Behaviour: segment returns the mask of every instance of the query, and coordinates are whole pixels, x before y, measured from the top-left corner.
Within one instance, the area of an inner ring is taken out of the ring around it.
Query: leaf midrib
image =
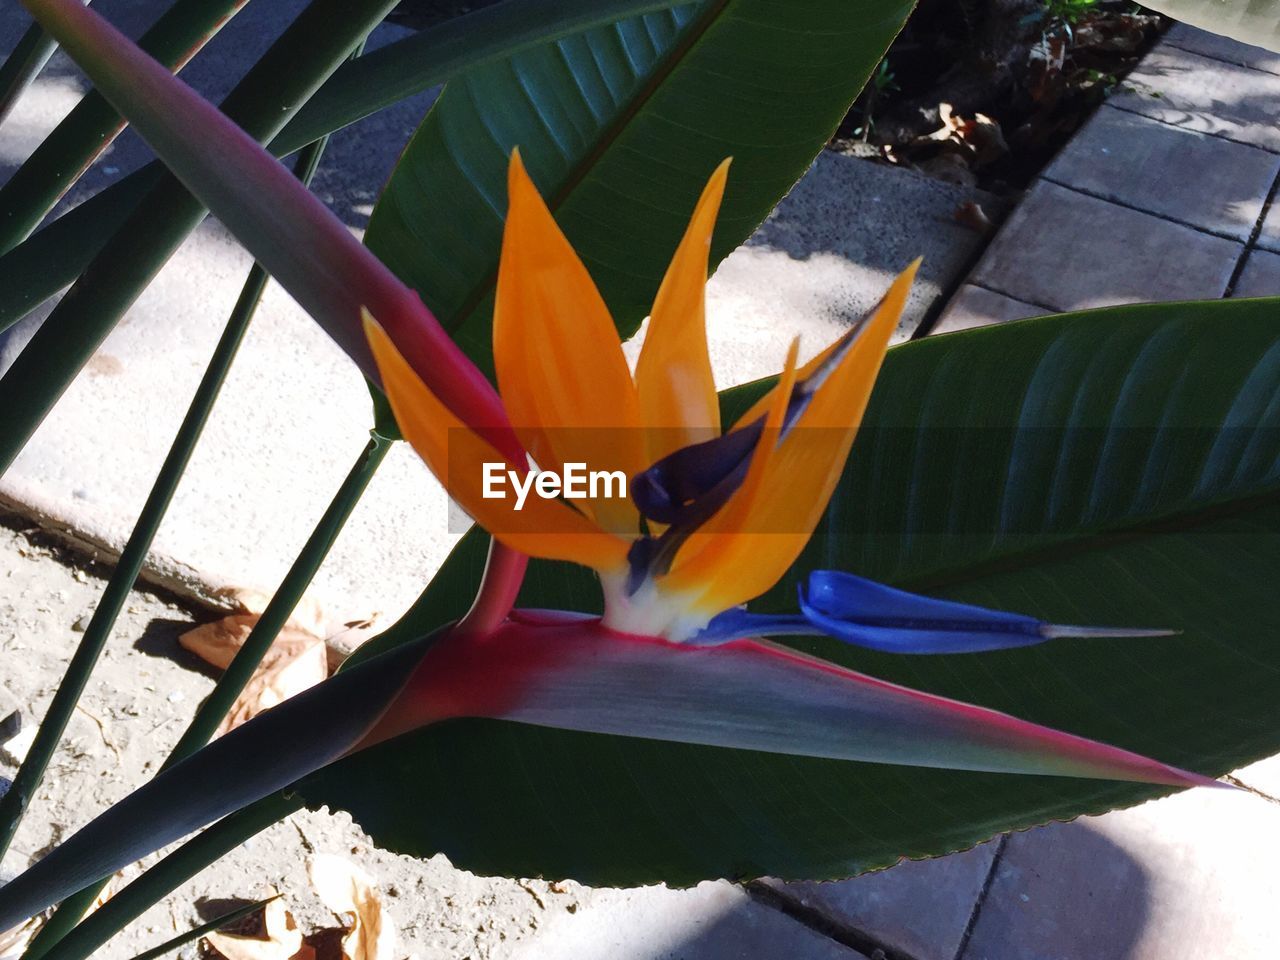
[[[939,568],[928,573],[906,578],[899,584],[905,588],[923,592],[973,582],[992,575],[1026,569],[1042,564],[1052,564],[1073,557],[1143,539],[1183,532],[1280,503],[1280,483],[1265,492],[1186,508],[1130,521],[1122,521],[1082,537],[1074,537],[1069,533],[1042,547],[1011,551],[974,564]]]
[[[562,186],[545,200],[553,213],[559,211],[590,172],[645,106],[682,63],[689,52],[706,34],[734,0],[709,0],[708,8],[702,16],[690,22],[680,39],[612,122],[605,126],[591,148],[570,168]],[[451,332],[459,330],[471,320],[475,312],[488,298],[495,288],[498,268],[496,261],[464,300],[450,325]]]

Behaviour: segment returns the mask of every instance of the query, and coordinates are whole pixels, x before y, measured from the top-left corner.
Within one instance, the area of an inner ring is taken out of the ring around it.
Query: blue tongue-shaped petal
[[[1032,617],[913,594],[840,571],[814,571],[800,594],[801,615],[768,615],[733,609],[716,616],[693,642],[714,643],[752,636],[822,634],[859,646],[890,653],[915,654],[972,653],[1034,645],[1051,639],[1070,637],[1153,637],[1170,635],[1168,630],[1059,625],[1047,623]]]

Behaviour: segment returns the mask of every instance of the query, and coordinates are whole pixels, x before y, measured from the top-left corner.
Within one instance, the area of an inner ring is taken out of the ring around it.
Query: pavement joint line
[[[918,960],[913,955],[860,929],[840,922],[821,910],[804,904],[782,894],[759,879],[743,883],[743,888],[753,900],[762,905],[776,910],[805,927],[823,936],[874,960]]]
[[[1132,108],[1112,102],[1108,99],[1103,104],[1114,109],[1147,119],[1185,132],[1190,132],[1215,138],[1239,145],[1251,147],[1273,155],[1280,155],[1280,149],[1273,149],[1263,145],[1234,137],[1228,136],[1220,132],[1204,130],[1198,130],[1183,124],[1172,122],[1159,117],[1155,117]]]
[[[1163,41],[1164,45],[1197,57],[1271,76],[1280,76],[1280,71],[1267,70],[1251,64],[1244,63],[1192,49],[1174,40],[1169,40],[1166,35]]]
[[[1054,306],[1005,291],[990,285],[989,283],[981,282],[970,277],[965,281],[965,285],[970,285],[1012,300],[1016,300],[1045,311],[1049,314],[1056,314],[1073,311],[1064,311]]]
[[[932,333],[943,313],[965,284],[971,282],[968,278],[972,275],[989,248],[998,241],[1002,228],[1017,205],[1012,203],[996,220],[954,275],[941,284],[940,294],[924,314],[919,323],[908,338],[908,342],[926,337]]]
[[[964,960],[983,906],[994,883],[995,877],[1009,839],[1008,833],[1000,836],[988,871],[977,897],[956,950],[953,960]]]
[[[1257,247],[1257,243],[1266,220],[1280,188],[1280,172],[1274,179],[1250,234],[1238,258],[1223,294],[1224,299],[1232,297],[1249,258]]]
[[[1070,191],[1135,212],[1147,215],[1159,220],[1187,228],[1199,233],[1240,244],[1246,243],[1238,237],[1208,228],[1155,211],[1087,189],[1076,186],[1042,174],[1038,180],[1049,183]],[[1274,182],[1266,200],[1269,200],[1275,188]],[[1255,231],[1260,229],[1260,221],[1253,226]],[[1267,205],[1264,201],[1264,213]]]

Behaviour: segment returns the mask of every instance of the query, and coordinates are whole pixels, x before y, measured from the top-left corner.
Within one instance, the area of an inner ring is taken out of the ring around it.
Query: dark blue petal
[[[816,629],[835,638],[864,647],[887,652],[929,654],[980,652],[1033,645],[1059,637],[1131,637],[1168,635],[1169,631],[1102,627],[1080,627],[1049,624],[1032,617],[913,594],[846,573],[835,571],[815,571],[809,578],[807,590],[801,590],[800,605],[805,617]]]
[[[793,635],[815,635],[822,632],[814,627],[802,616],[797,614],[777,615],[753,613],[741,608],[733,608],[717,615],[698,633],[687,642],[697,645],[706,645],[723,643],[738,639],[768,636]]]
[[[772,443],[781,442],[799,419],[816,393],[858,340],[869,319],[880,308],[878,304],[857,321],[836,343],[822,362],[794,384],[781,427],[776,436],[763,438],[764,417],[715,438],[678,449],[633,477],[630,484],[631,496],[640,513],[649,520],[669,526],[695,528],[706,522],[741,485],[746,475],[752,453],[762,438]]]
[[[753,451],[762,434],[762,419],[747,427],[710,440],[680,448],[633,477],[630,486],[631,496],[641,514],[650,520],[667,525],[678,525],[705,521],[742,483]]]

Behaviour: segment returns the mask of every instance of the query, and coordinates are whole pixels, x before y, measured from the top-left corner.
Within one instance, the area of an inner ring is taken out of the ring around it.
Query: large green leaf
[[[610,303],[622,332],[631,333],[646,313],[698,193],[715,166],[728,154],[736,157],[712,252],[714,263],[741,243],[799,178],[835,128],[911,9],[911,0],[813,0],[800,4],[761,0],[707,0],[581,33],[452,80],[410,143],[371,217],[366,242],[427,304],[472,356],[484,363],[489,354],[489,317],[505,203],[507,159],[518,145],[530,172]]]
[[[1280,572],[1280,341],[1273,300],[1127,307],[1042,319],[909,343],[891,351],[822,535],[797,567],[837,567],[950,597],[1068,622],[1164,626],[1183,631],[1173,639],[1060,641],[1022,650],[964,656],[894,657],[814,639],[797,645],[876,676],[983,705],[1215,775],[1280,749],[1280,607],[1274,587]],[[596,883],[688,882],[714,876],[839,877],[911,857],[964,848],[996,832],[1137,802],[1161,791],[1133,784],[971,773],[818,760],[554,731],[489,721],[458,721],[421,731],[344,761],[303,785],[307,800],[350,810],[381,845],[420,856],[442,851],[461,867],[483,872],[574,877]],[[386,637],[389,644],[458,614],[479,569],[482,539],[465,538],[410,618]],[[598,609],[599,598],[590,576],[568,566],[535,563],[521,599],[527,605]],[[790,607],[793,585],[784,584],[759,606]],[[727,399],[738,406],[760,389],[747,387]]]

